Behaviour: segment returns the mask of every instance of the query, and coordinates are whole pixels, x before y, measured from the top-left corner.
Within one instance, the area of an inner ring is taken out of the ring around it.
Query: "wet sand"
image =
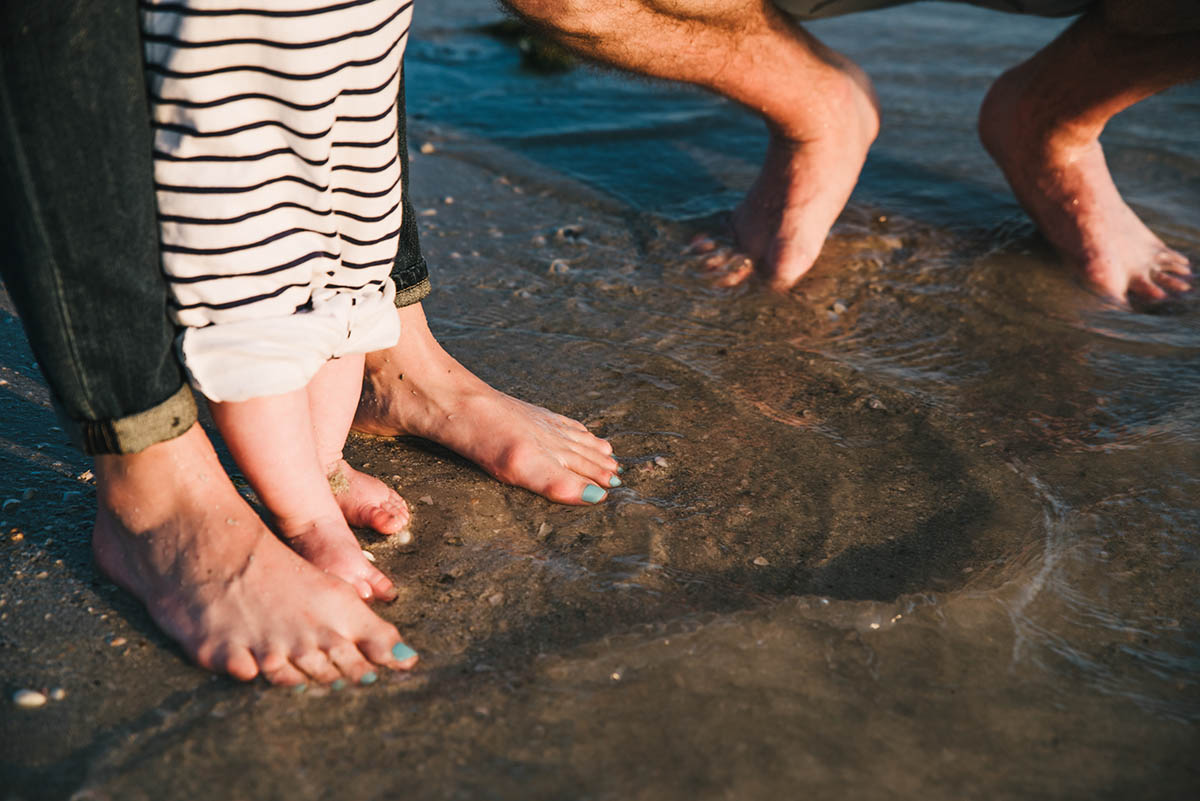
[[[711,799],[795,798],[1184,799],[1200,792],[1200,636],[1196,597],[1200,567],[1200,305],[1191,299],[1158,316],[1111,310],[1079,289],[1018,217],[963,226],[858,199],[843,216],[814,273],[793,296],[708,288],[685,243],[716,221],[657,218],[501,147],[429,123],[415,126],[413,188],[436,290],[425,304],[435,333],[460,360],[503,390],[583,420],[616,445],[627,483],[597,508],[564,508],[494,482],[457,456],[419,441],[352,437],[349,461],[397,486],[414,508],[414,543],[399,548],[364,533],[363,542],[401,589],[397,602],[379,609],[423,655],[412,677],[386,676],[370,688],[299,693],[215,677],[189,665],[134,601],[95,573],[87,542],[94,502],[85,459],[67,447],[6,297],[0,304],[0,563],[0,798]],[[1166,218],[1172,244],[1200,257],[1200,229],[1180,215]],[[26,711],[7,701],[18,688],[61,689],[66,697]],[[1173,184],[1200,185],[1200,168],[1184,163]]]

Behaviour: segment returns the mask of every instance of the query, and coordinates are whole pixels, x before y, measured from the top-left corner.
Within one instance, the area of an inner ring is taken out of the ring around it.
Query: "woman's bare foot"
[[[407,542],[406,531],[411,518],[410,510],[405,500],[396,492],[379,479],[354,469],[343,459],[339,459],[327,468],[327,473],[334,497],[347,523],[352,526],[368,528],[385,535],[400,535],[401,542]]]
[[[1162,242],[1137,216],[1121,197],[1108,170],[1097,132],[1083,135],[1068,129],[1041,134],[1023,118],[1022,106],[1032,100],[1026,96],[1030,65],[1022,65],[1002,75],[989,91],[981,110],[979,131],[984,145],[1001,168],[1018,199],[1049,240],[1085,282],[1109,298],[1124,302],[1128,296],[1155,302],[1188,290],[1191,273],[1188,259]]]
[[[99,569],[143,602],[157,624],[201,666],[247,681],[259,675],[278,685],[343,680],[371,682],[378,668],[409,669],[417,661],[394,627],[374,615],[346,584],[325,574],[286,548],[265,527],[229,482],[202,429],[197,425],[181,436],[132,455],[105,455],[95,458],[99,507],[92,546]]]
[[[504,483],[522,487],[554,501],[567,504],[595,503],[604,498],[608,488],[620,485],[610,443],[591,435],[581,423],[513,398],[488,386],[451,357],[434,339],[419,303],[398,309],[403,333],[395,348],[368,354],[361,398],[354,422],[355,430],[382,436],[414,435],[430,439],[464,456]]]
[[[773,289],[787,291],[812,267],[822,248],[828,234],[856,184],[869,149],[878,132],[880,120],[873,92],[864,73],[847,61],[843,80],[828,81],[830,89],[821,95],[822,109],[807,107],[794,109],[802,121],[768,120],[769,140],[766,160],[748,194],[733,213],[733,225],[740,248],[755,262],[756,269]],[[787,134],[788,130],[801,130],[801,134]]]

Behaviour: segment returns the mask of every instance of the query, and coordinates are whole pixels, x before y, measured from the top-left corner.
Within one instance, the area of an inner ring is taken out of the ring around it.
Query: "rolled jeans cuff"
[[[398,287],[395,294],[394,304],[398,309],[419,302],[429,295],[431,290],[431,285],[428,278],[424,278],[419,283],[402,289]]]
[[[185,384],[166,400],[148,409],[117,419],[95,421],[71,419],[59,409],[59,416],[73,443],[88,455],[111,454],[134,454],[158,443],[178,437],[187,432],[197,421],[197,408],[191,388]]]

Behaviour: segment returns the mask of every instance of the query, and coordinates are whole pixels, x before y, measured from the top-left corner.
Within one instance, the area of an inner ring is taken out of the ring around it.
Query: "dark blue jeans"
[[[0,4],[0,216],[7,230],[0,240],[0,274],[15,304],[64,423],[87,453],[132,453],[185,432],[196,420],[196,406],[174,348],[175,329],[168,315],[168,289],[161,270],[151,155],[152,139],[143,71],[138,6],[134,0],[8,0]],[[402,80],[399,135],[405,197],[404,224],[394,271],[398,306],[417,302],[429,292],[428,272],[420,251],[415,215],[408,199],[408,167]]]

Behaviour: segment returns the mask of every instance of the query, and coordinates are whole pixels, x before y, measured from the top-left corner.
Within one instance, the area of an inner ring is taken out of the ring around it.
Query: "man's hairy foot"
[[[849,198],[879,128],[879,113],[868,78],[853,64],[845,62],[845,78],[823,97],[824,109],[796,109],[803,114],[804,135],[788,134],[793,127],[781,121],[768,120],[770,137],[765,162],[747,195],[733,213],[733,226],[739,246],[753,261],[758,272],[774,290],[787,291],[813,266],[833,225]]]
[[[361,402],[353,424],[356,431],[383,436],[413,435],[432,440],[464,456],[504,483],[522,487],[557,502],[568,504],[594,503],[604,498],[608,488],[621,484],[616,477],[618,465],[607,442],[592,435],[581,423],[513,398],[488,386],[451,357],[433,338],[419,303],[398,309],[402,324],[401,340],[395,347],[367,355]]]
[[[93,535],[93,550],[100,570],[142,601],[157,624],[200,666],[247,681],[259,675],[276,684],[292,685],[305,682],[372,681],[377,668],[408,669],[416,662],[394,626],[374,615],[347,584],[322,572],[280,543],[250,509],[227,478],[203,430],[197,424],[184,435],[132,455],[96,457],[99,508]]]
[[[401,535],[401,542],[408,542],[407,530],[411,517],[410,510],[405,500],[380,479],[354,469],[342,458],[328,468],[329,483],[335,499],[347,523],[352,526],[371,529],[385,535]]]
[[[1080,132],[1065,130],[1042,132],[1028,120],[1040,117],[1038,110],[1029,108],[1038,102],[1027,90],[1029,66],[1024,64],[1002,75],[991,88],[981,108],[979,132],[982,142],[1004,173],[1018,200],[1050,241],[1086,284],[1109,298],[1125,303],[1130,298],[1154,302],[1189,290],[1191,269],[1187,258],[1163,243],[1137,216],[1121,198],[1107,166],[1096,131]]]

